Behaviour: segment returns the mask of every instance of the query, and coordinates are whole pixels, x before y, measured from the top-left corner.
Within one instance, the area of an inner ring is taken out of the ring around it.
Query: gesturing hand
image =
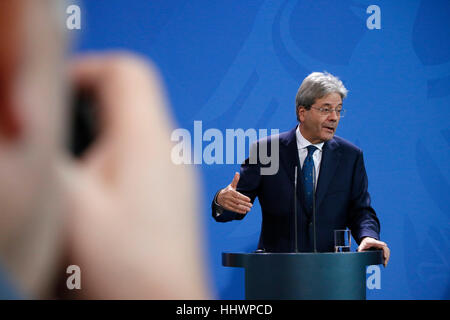
[[[235,212],[242,214],[248,213],[252,208],[252,204],[250,198],[236,191],[236,188],[240,177],[239,173],[235,173],[235,175],[231,183],[225,188],[220,191],[217,197],[217,201],[219,205],[227,210]]]

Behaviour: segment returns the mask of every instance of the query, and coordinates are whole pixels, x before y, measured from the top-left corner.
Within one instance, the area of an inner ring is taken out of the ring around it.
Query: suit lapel
[[[327,192],[329,185],[333,178],[336,170],[339,164],[341,153],[338,147],[338,143],[333,139],[324,144],[321,163],[320,168],[319,177],[316,192],[316,207],[318,207],[325,196]]]

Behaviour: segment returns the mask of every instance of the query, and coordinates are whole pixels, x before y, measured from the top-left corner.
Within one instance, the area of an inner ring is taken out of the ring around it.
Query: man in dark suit
[[[264,166],[261,162],[248,159],[241,166],[240,174],[236,173],[231,184],[217,193],[212,204],[212,214],[216,221],[223,222],[243,219],[250,210],[255,199],[258,195],[262,210],[262,228],[258,248],[270,252],[294,252],[296,238],[299,252],[311,252],[314,248],[314,227],[313,210],[315,210],[316,248],[318,252],[329,252],[334,250],[334,230],[349,228],[358,244],[358,251],[374,248],[384,249],[385,266],[389,259],[390,251],[386,244],[379,240],[380,224],[371,203],[368,191],[368,182],[362,152],[359,148],[347,141],[334,135],[340,119],[345,114],[341,104],[347,94],[347,90],[339,79],[330,74],[314,72],[305,78],[296,95],[296,113],[299,125],[291,130],[258,142],[257,147],[265,143],[268,150],[272,150],[271,144],[277,143],[279,150],[278,154],[279,168],[275,174],[265,175],[261,170]],[[298,171],[297,180],[297,219],[294,215],[294,185],[296,166]],[[297,224],[297,237],[295,237],[295,220]]]

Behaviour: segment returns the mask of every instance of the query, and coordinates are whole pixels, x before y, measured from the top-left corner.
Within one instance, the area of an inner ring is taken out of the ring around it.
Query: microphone
[[[294,229],[295,235],[294,233],[295,244],[294,249],[295,247],[295,253],[298,253],[298,241],[297,236],[298,238],[297,223],[297,166],[295,166],[294,179]]]
[[[313,221],[313,244],[314,252],[317,253],[316,242],[316,219],[315,206],[316,180],[316,173],[315,164],[313,161],[313,191],[312,189],[313,195],[313,205],[312,209]]]

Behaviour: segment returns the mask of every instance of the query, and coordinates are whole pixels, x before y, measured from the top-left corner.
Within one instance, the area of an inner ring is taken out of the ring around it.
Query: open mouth
[[[330,133],[334,133],[335,129],[334,127],[330,126],[323,126],[323,127],[326,131]]]

